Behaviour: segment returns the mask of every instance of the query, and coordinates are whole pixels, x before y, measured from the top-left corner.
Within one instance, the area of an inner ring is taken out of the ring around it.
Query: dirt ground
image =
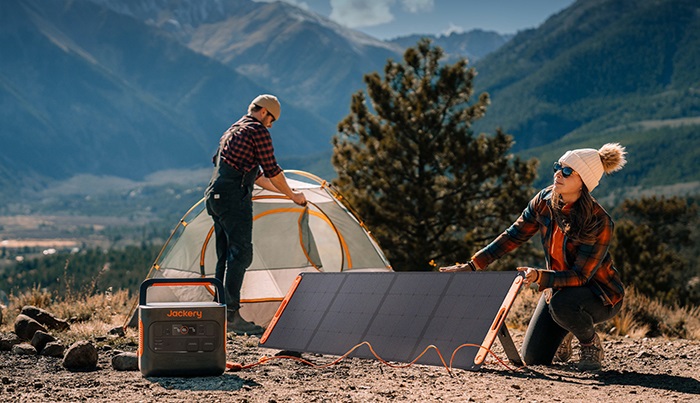
[[[227,346],[227,361],[251,367],[235,372],[229,371],[220,376],[183,378],[169,377],[143,377],[139,371],[115,371],[111,365],[111,358],[117,351],[108,347],[100,347],[98,369],[90,372],[70,372],[61,367],[61,359],[41,356],[20,356],[6,351],[0,352],[0,402],[90,402],[105,401],[150,402],[158,401],[179,402],[455,402],[525,401],[530,402],[700,402],[700,342],[684,340],[618,338],[606,336],[604,342],[606,357],[603,370],[598,373],[581,373],[575,369],[574,362],[516,369],[509,369],[490,355],[479,371],[453,369],[451,374],[443,367],[416,365],[405,368],[396,368],[371,359],[348,358],[328,367],[314,367],[291,359],[276,358],[255,366],[261,357],[274,357],[279,351],[257,347],[258,338],[239,336],[230,339]],[[339,357],[305,354],[301,357],[319,366],[334,361]],[[498,358],[506,359],[497,340],[492,349]],[[517,347],[522,339],[522,332],[511,331]],[[136,345],[127,345],[122,351],[135,351]]]

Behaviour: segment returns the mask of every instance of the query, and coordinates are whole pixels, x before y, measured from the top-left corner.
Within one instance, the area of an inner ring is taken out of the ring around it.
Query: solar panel
[[[361,342],[368,342],[381,358],[388,361],[411,362],[430,345],[437,347],[448,364],[453,352],[466,343],[490,348],[495,338],[499,337],[511,361],[520,361],[504,324],[505,318],[522,284],[522,277],[515,272],[468,272],[450,273],[428,272],[365,272],[361,273],[303,273],[298,277],[261,340],[260,345],[268,348],[334,355],[343,355]],[[462,347],[454,355],[451,366],[471,370],[478,370],[486,355],[486,350],[476,347]],[[429,350],[416,363],[431,365],[444,365],[436,351]],[[376,358],[364,344],[349,356],[367,358]]]

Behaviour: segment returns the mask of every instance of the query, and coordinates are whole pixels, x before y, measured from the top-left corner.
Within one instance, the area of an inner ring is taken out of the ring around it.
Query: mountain
[[[244,110],[252,96],[268,91],[281,96],[284,115],[271,132],[283,168],[309,169],[330,178],[330,140],[337,122],[349,112],[350,94],[363,87],[363,74],[383,69],[388,57],[399,61],[402,52],[416,37],[400,38],[386,43],[340,26],[324,18],[283,2],[259,3],[248,0],[7,0],[0,3],[0,94],[0,214],[6,213],[8,204],[21,205],[31,198],[21,192],[50,189],[32,196],[35,201],[50,193],[51,199],[81,184],[93,192],[99,187],[129,193],[126,186],[147,186],[150,194],[158,195],[153,181],[183,180],[191,175],[152,175],[155,171],[196,170],[206,173],[218,137]],[[487,91],[492,99],[485,118],[474,126],[477,132],[493,133],[499,126],[516,138],[514,152],[542,160],[541,179],[548,181],[551,161],[568,148],[597,147],[608,141],[619,141],[628,146],[631,160],[616,183],[645,190],[664,185],[700,183],[700,160],[697,130],[700,119],[700,24],[697,0],[584,0],[575,3],[534,29],[520,32],[510,39],[482,31],[433,38],[436,44],[447,49],[448,61],[464,52],[478,72],[476,93]],[[81,192],[84,203],[95,200]],[[604,182],[597,193],[607,192]]]
[[[518,149],[525,149],[549,143],[585,125],[593,125],[598,129],[642,120],[678,118],[697,115],[700,99],[696,89],[700,86],[700,21],[697,17],[700,4],[692,0],[586,0],[577,2],[565,10],[551,17],[538,28],[520,33],[502,47],[474,64],[479,72],[478,90],[488,92],[493,100],[486,123],[500,125],[518,138]]]
[[[700,190],[700,174],[696,168],[700,166],[700,57],[700,3],[693,0],[579,0],[568,8],[552,16],[538,28],[522,32],[499,49],[476,62],[475,67],[479,73],[476,92],[488,92],[492,100],[486,118],[474,127],[488,132],[498,125],[516,138],[515,151],[525,156],[536,156],[544,163],[540,172],[545,183],[551,178],[551,162],[567,149],[581,147],[598,147],[605,142],[618,141],[628,146],[631,163],[618,174],[624,179],[614,182],[629,187],[649,187],[694,182],[696,191]],[[598,193],[608,192],[605,184]]]
[[[460,33],[454,32],[448,35],[423,35],[417,34],[399,37],[388,41],[399,46],[404,49],[415,45],[421,38],[429,38],[433,44],[440,47],[445,51],[445,63],[454,63],[457,59],[466,57],[471,63],[475,62],[498,49],[512,38],[512,34],[504,35],[491,31],[486,31],[478,29],[467,32]]]
[[[20,189],[36,188],[80,174],[109,175],[138,179],[158,170],[208,166],[221,133],[243,114],[251,98],[270,89],[248,79],[226,65],[191,50],[156,28],[88,1],[52,0],[10,0],[0,3],[0,111],[4,125],[0,131],[2,150],[0,160],[3,194],[9,197]],[[292,156],[316,152],[319,145],[328,147],[333,124],[321,116],[288,102],[282,97],[284,115],[273,132],[285,133],[274,138],[279,154]]]
[[[253,2],[249,0],[91,0],[109,8],[162,29],[193,50],[225,64],[253,81],[266,85],[276,93],[336,123],[349,113],[351,94],[364,87],[362,79],[364,74],[383,69],[387,58],[400,59],[404,48],[344,27],[328,19],[285,2]]]

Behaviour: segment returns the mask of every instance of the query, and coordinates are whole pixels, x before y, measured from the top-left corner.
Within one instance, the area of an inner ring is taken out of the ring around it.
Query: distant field
[[[70,251],[75,248],[83,249],[90,248],[109,248],[142,242],[147,238],[155,241],[167,235],[168,231],[164,229],[146,234],[143,229],[144,222],[135,221],[128,218],[100,216],[19,215],[17,216],[0,216],[0,246],[3,258],[14,260],[15,256],[31,257],[58,251]]]
[[[36,239],[69,238],[96,234],[108,227],[135,225],[132,221],[126,218],[99,216],[84,216],[18,215],[16,216],[0,216],[0,241],[11,240]]]
[[[37,239],[15,240],[9,239],[11,240],[4,240],[0,241],[0,247],[9,248],[69,248],[77,246],[81,243],[77,240],[51,239]]]

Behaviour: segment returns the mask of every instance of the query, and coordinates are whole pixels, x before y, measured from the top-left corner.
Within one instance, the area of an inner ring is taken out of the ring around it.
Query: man
[[[275,158],[271,137],[268,130],[280,116],[281,108],[279,101],[274,95],[264,94],[255,98],[248,107],[248,113],[230,127],[221,137],[217,153],[214,157],[215,168],[209,185],[205,193],[207,210],[214,222],[217,255],[216,278],[222,281],[226,289],[227,315],[227,330],[239,334],[258,335],[264,332],[263,328],[243,319],[239,313],[240,303],[240,292],[246,270],[253,260],[252,233],[252,193],[254,184],[271,191],[279,192],[287,196],[298,205],[306,206],[306,199],[303,193],[293,191],[289,186],[285,177]]]

